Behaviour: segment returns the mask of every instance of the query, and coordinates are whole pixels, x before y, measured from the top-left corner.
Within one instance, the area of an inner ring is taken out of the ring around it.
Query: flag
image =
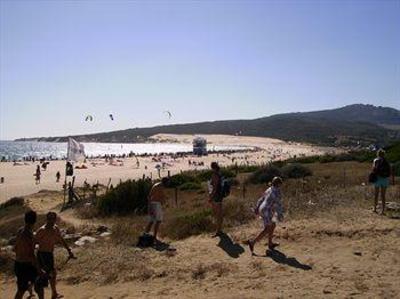
[[[77,162],[85,159],[84,145],[79,143],[75,140],[71,138],[70,137],[68,141],[67,160],[69,161],[73,161]]]

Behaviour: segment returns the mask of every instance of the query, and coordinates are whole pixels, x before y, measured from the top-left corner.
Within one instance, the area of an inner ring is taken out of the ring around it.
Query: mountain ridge
[[[390,128],[400,126],[400,111],[393,108],[361,104],[354,104],[338,108],[317,111],[284,113],[253,119],[210,121],[139,128],[135,128],[106,132],[70,136],[81,142],[110,142],[125,143],[146,142],[150,136],[160,133],[181,134],[221,134],[276,138],[286,140],[328,145],[336,144],[338,145],[367,144],[375,143],[384,144],[394,140],[400,139],[400,130]],[[67,136],[53,137],[23,138],[15,140],[20,141],[32,140],[53,142],[57,141],[62,142],[67,141]]]

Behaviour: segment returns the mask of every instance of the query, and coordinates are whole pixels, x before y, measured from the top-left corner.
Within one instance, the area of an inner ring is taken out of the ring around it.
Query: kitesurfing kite
[[[114,118],[112,114],[109,114],[110,119],[111,119],[113,122]]]
[[[93,116],[89,115],[87,115],[85,119],[85,121],[93,121]]]
[[[171,120],[172,114],[171,112],[166,110],[166,111],[163,112],[168,116],[169,120],[170,118]]]

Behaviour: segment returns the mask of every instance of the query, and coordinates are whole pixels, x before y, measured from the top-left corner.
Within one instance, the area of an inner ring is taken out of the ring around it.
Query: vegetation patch
[[[130,180],[123,182],[119,184],[114,188],[109,190],[103,195],[98,199],[97,204],[99,211],[102,215],[106,215],[117,214],[122,215],[130,213],[142,214],[147,212],[147,199],[152,186],[152,181],[147,179],[141,179],[139,180]]]
[[[281,168],[281,172],[283,177],[288,178],[301,178],[312,175],[312,171],[307,167],[298,163],[293,163],[295,164],[289,164]]]
[[[164,226],[164,234],[174,239],[181,239],[186,238],[193,235],[197,235],[206,232],[211,232],[214,228],[212,218],[212,213],[210,209],[204,209],[194,212],[189,212],[173,215],[167,222]]]

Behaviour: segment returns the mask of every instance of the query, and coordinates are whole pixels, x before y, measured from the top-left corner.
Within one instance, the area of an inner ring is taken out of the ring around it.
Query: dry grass
[[[195,280],[200,280],[205,279],[207,275],[210,275],[220,277],[229,273],[233,271],[232,267],[234,266],[222,262],[218,262],[210,265],[199,264],[194,267],[191,274],[191,278]]]
[[[154,271],[149,267],[145,255],[139,249],[122,245],[113,244],[111,247],[109,242],[103,241],[89,245],[77,252],[78,260],[72,261],[65,266],[64,273],[61,279],[70,284],[78,284],[87,281],[91,281],[100,285],[127,281],[138,280],[143,281],[149,279],[154,275]]]

